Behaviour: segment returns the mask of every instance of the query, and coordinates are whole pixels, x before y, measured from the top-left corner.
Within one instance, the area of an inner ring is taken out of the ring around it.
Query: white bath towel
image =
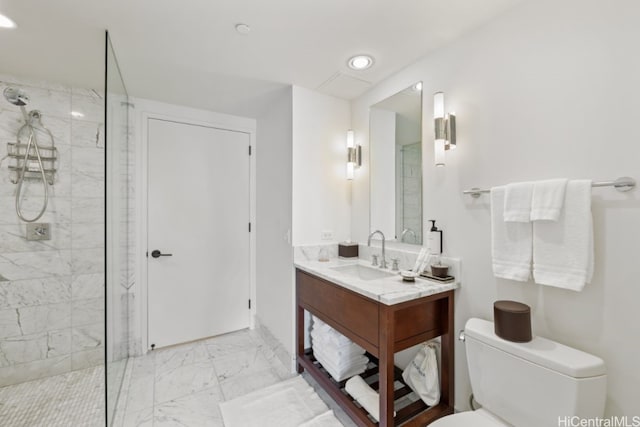
[[[504,203],[504,221],[509,222],[530,222],[532,197],[534,186],[534,182],[521,182],[509,184],[506,187]]]
[[[536,283],[564,288],[576,291],[582,290],[586,283],[590,283],[593,273],[593,229],[591,209],[591,180],[573,180],[568,182],[565,193],[564,206],[557,221],[540,221],[534,222],[533,231],[534,248],[533,263],[533,275]]]
[[[323,365],[323,362],[330,364],[334,371],[339,372],[349,372],[355,367],[366,367],[369,361],[368,357],[364,355],[354,356],[347,359],[346,358],[340,359],[331,354],[321,347],[312,347],[315,356]]]
[[[344,372],[351,370],[354,366],[366,366],[368,362],[368,358],[364,355],[358,355],[347,357],[339,357],[329,351],[324,347],[313,346],[312,348],[315,356],[322,358],[324,362],[330,363],[332,367],[335,367],[337,371]]]
[[[332,410],[331,410],[319,415],[312,419],[300,425],[299,427],[342,427],[343,425],[335,416]]]
[[[314,351],[314,357],[336,381],[342,381],[355,375],[362,373],[366,370],[368,359],[365,355],[360,357],[365,358],[352,366],[339,368],[331,363],[321,351]]]
[[[380,415],[379,402],[379,394],[374,390],[358,375],[348,379],[345,385],[345,389],[375,420],[379,422]],[[396,413],[394,410],[394,417]]]
[[[312,341],[312,345],[321,347],[338,358],[351,358],[355,356],[359,356],[365,353],[365,349],[354,343],[344,346],[339,346],[330,340],[322,336],[318,331],[312,330],[311,335]]]
[[[350,340],[346,337],[342,335],[338,332],[334,330],[321,329],[313,328],[311,333],[315,332],[316,335],[320,335],[324,341],[330,342],[336,347],[341,349],[353,347],[355,344]]]
[[[292,378],[227,401],[218,403],[225,427],[298,427],[315,419],[320,415],[330,410],[313,388],[300,375]],[[202,423],[190,423],[189,425],[206,425]]]
[[[491,188],[491,211],[493,272],[496,277],[520,281],[527,281],[530,276],[532,253],[532,223],[505,222],[503,217],[504,209],[505,186]]]
[[[312,315],[313,321],[313,326],[312,330],[320,332],[339,347],[353,344],[351,340],[334,329],[320,319]]]
[[[530,220],[535,221],[544,220],[557,221],[560,215],[565,199],[565,191],[568,179],[553,179],[551,180],[537,181],[533,187],[533,192],[531,206]]]

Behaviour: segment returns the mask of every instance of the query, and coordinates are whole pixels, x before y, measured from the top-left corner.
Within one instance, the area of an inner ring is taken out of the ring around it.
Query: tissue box
[[[338,254],[340,258],[357,258],[359,254],[358,247],[358,243],[354,242],[341,242],[338,246]]]

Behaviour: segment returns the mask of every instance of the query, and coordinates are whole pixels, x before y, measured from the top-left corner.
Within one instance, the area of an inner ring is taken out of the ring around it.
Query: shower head
[[[29,97],[24,90],[16,87],[6,87],[3,92],[4,96],[8,102],[14,105],[18,106],[23,107],[27,105],[29,101]]]

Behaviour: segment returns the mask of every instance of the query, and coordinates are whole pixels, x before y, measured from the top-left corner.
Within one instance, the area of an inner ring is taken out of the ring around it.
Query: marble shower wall
[[[14,202],[16,186],[10,182],[6,159],[0,168],[0,387],[97,365],[104,362],[104,111],[102,95],[98,92],[0,75],[0,92],[8,85],[22,86],[31,98],[27,110],[38,109],[43,113],[43,124],[52,131],[58,151],[58,171],[54,185],[50,189],[49,207],[40,222],[51,223],[51,240],[38,242],[25,241],[26,225],[16,217]],[[6,155],[6,143],[15,141],[16,132],[23,122],[19,109],[0,98],[0,159]],[[42,200],[38,181],[32,181],[25,190],[25,210],[30,217],[38,209]],[[71,117],[71,111],[81,113],[83,117]]]

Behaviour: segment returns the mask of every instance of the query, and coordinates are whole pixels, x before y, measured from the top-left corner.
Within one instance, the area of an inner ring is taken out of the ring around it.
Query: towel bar
[[[636,185],[636,180],[630,177],[620,177],[613,181],[596,181],[592,183],[592,187],[613,187],[620,192],[624,192],[632,190]],[[491,189],[482,189],[474,187],[468,190],[464,190],[462,194],[467,194],[472,196],[474,198],[478,198],[484,193],[490,193]]]

